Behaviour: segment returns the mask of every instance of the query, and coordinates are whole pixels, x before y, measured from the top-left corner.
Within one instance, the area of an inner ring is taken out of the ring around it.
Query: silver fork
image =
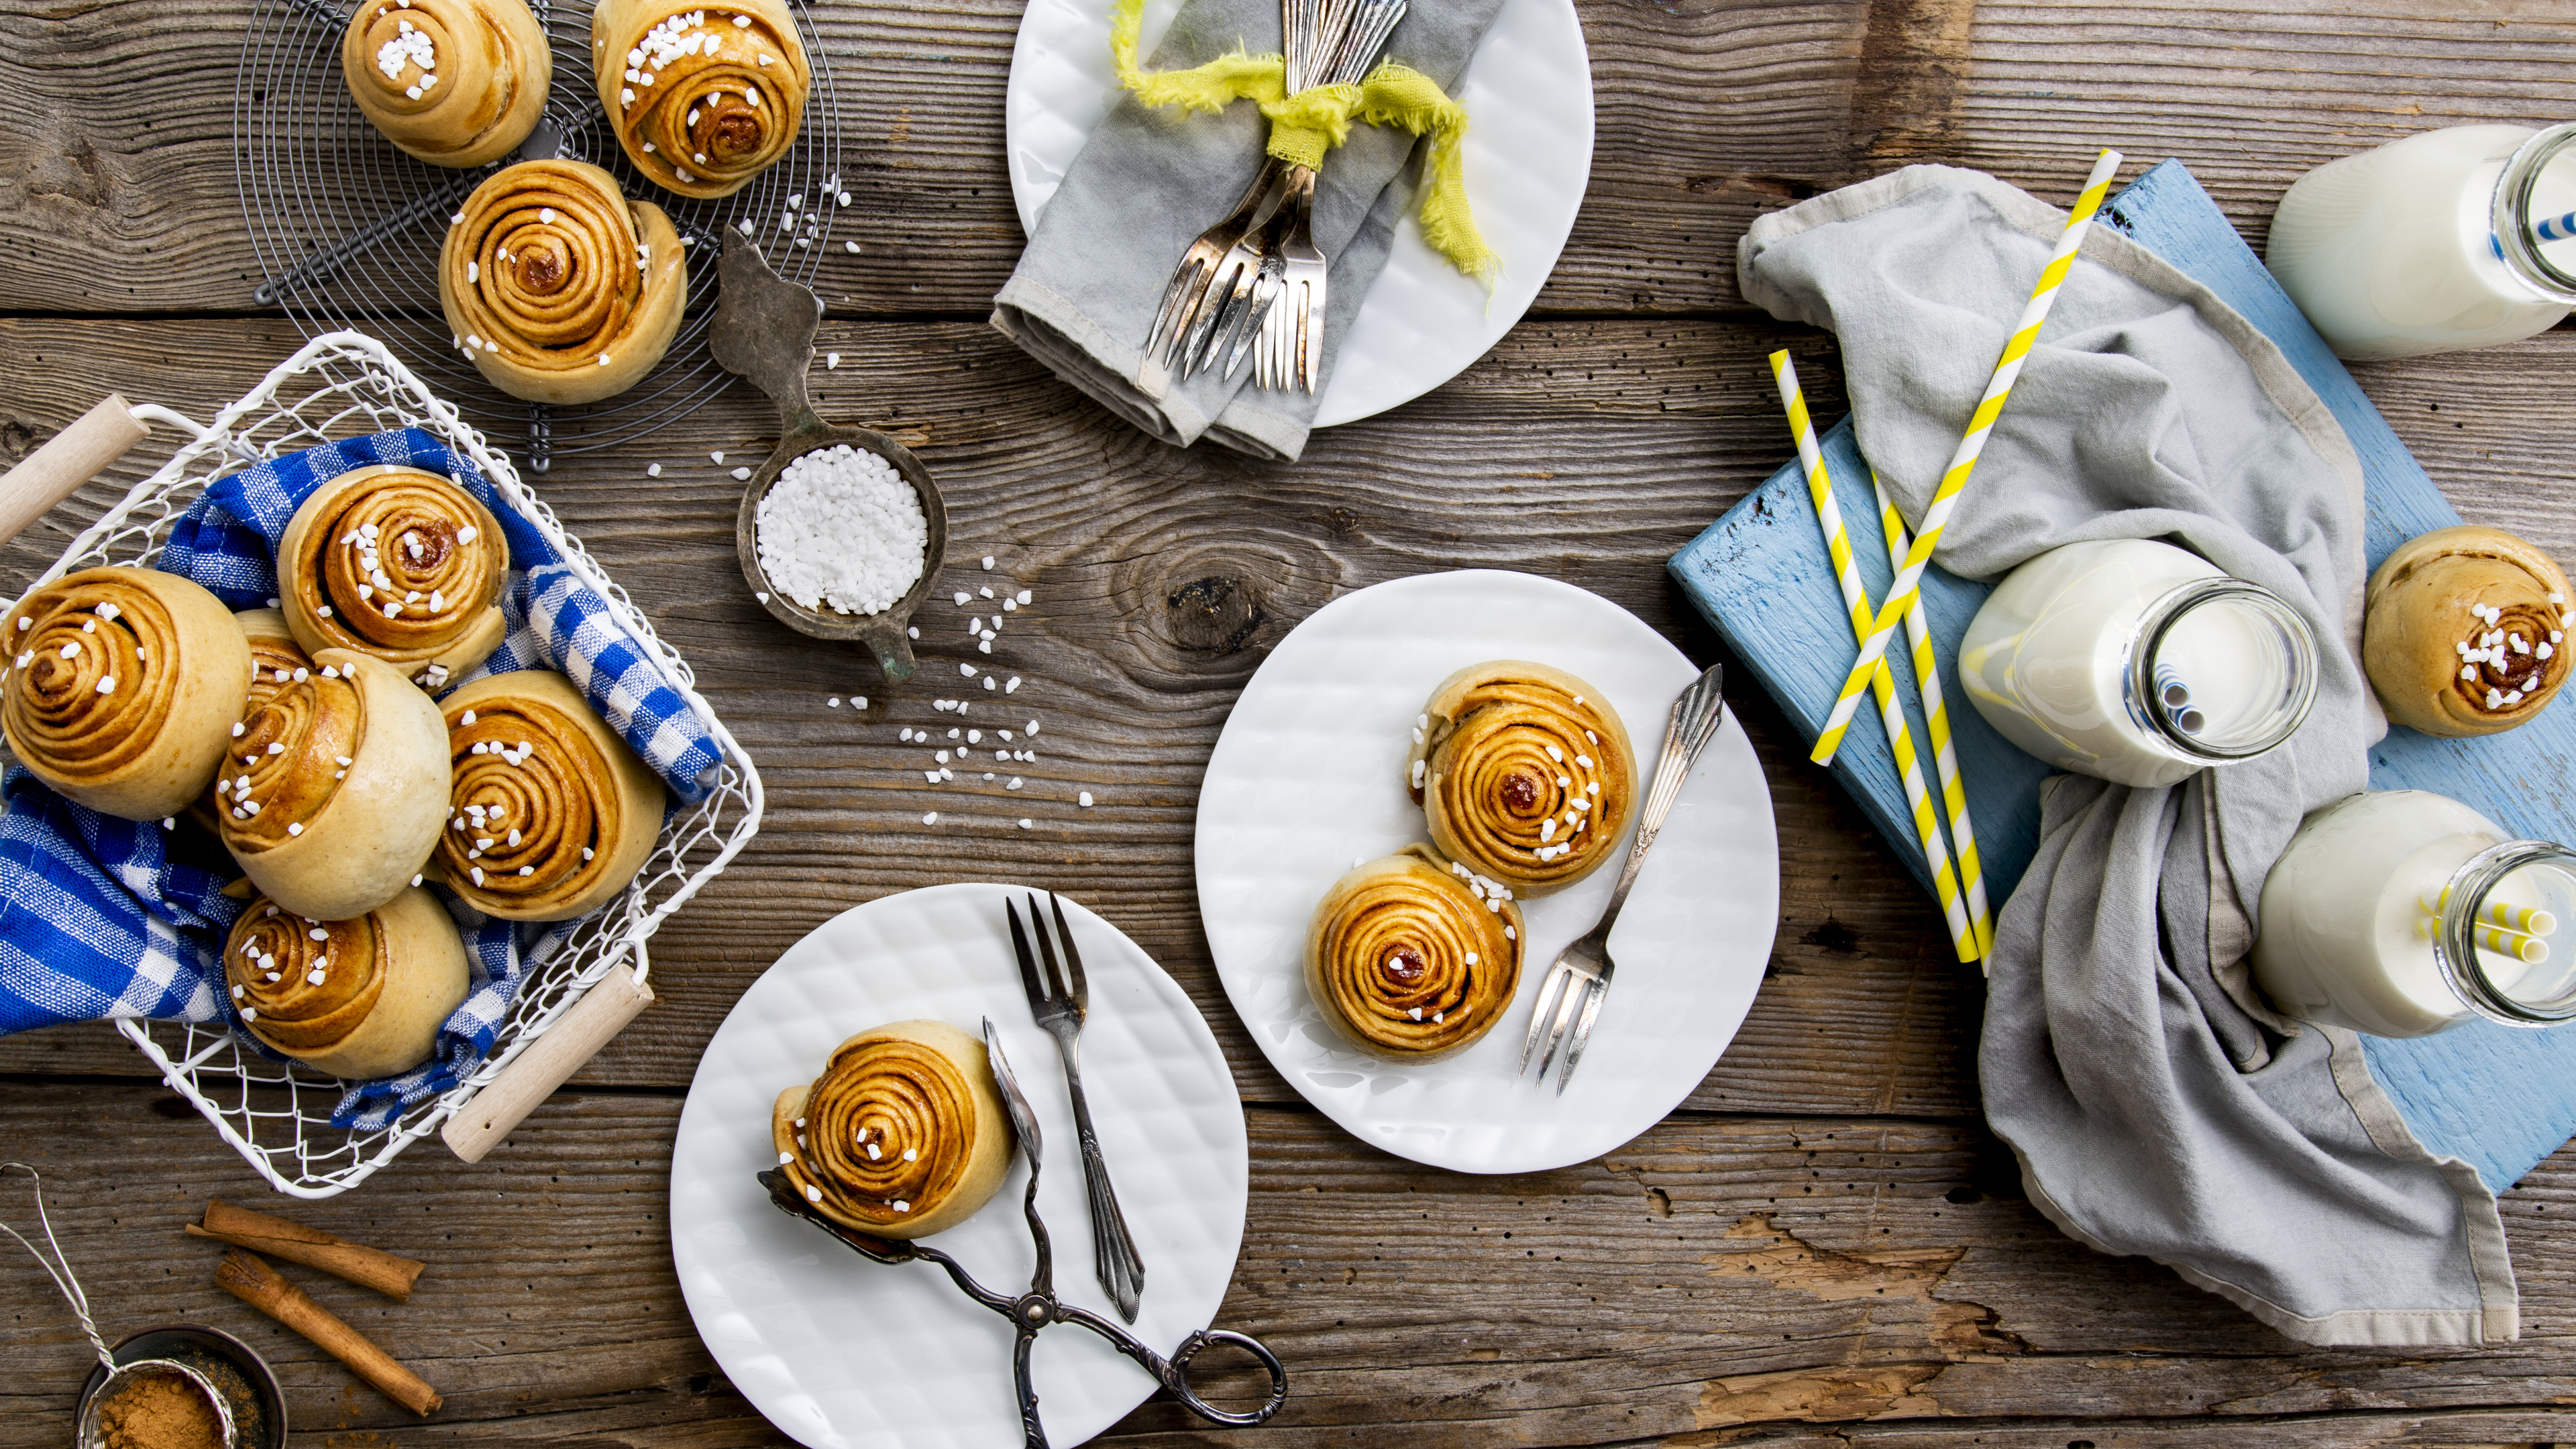
[[[1169,390],[1180,346],[1217,283],[1220,273],[1243,262],[1237,253],[1275,210],[1277,189],[1285,166],[1268,157],[1233,210],[1191,241],[1169,279],[1141,352],[1137,386],[1157,400]]]
[[[1026,930],[1014,904],[1005,900],[1015,951],[1035,1021],[1054,1038],[1064,1063],[1085,1174],[1094,1244],[1096,1277],[1126,1323],[1136,1321],[1146,1271],[1118,1204],[1091,1120],[1079,1072],[1078,1038],[1087,1010],[1087,986],[1076,945],[1058,901],[1049,894],[1055,928],[1052,941],[1033,895]],[[1032,952],[1030,933],[1036,936],[1036,953]]]
[[[1640,811],[1637,833],[1606,908],[1591,930],[1564,949],[1541,984],[1518,1068],[1524,1074],[1545,1033],[1545,1049],[1539,1060],[1538,1079],[1543,1084],[1561,1044],[1566,1052],[1555,1090],[1561,1096],[1585,1049],[1616,966],[1605,943],[1694,762],[1723,723],[1722,665],[1712,666],[1674,702],[1660,752]]]
[[[1290,218],[1287,234],[1274,251],[1282,265],[1281,285],[1269,311],[1262,317],[1254,386],[1270,390],[1304,389],[1310,396],[1317,391],[1320,377],[1320,335],[1324,320],[1329,260],[1313,241],[1311,228],[1315,174],[1305,168],[1293,168],[1288,179]],[[1408,8],[1407,0],[1359,0],[1339,46],[1314,74],[1317,84],[1352,84],[1362,79]],[[1229,362],[1228,375],[1233,373],[1236,359]]]

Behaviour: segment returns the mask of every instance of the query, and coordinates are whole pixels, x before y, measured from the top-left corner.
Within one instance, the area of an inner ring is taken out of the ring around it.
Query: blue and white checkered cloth
[[[128,1017],[228,1023],[246,1047],[274,1056],[242,1030],[223,986],[220,947],[243,903],[220,894],[236,870],[228,859],[185,861],[170,857],[175,836],[157,823],[116,820],[67,801],[12,763],[0,791],[0,1035],[65,1021]],[[345,472],[373,464],[408,464],[453,478],[491,510],[502,526],[512,556],[505,642],[486,662],[453,682],[529,667],[562,671],[684,803],[702,799],[720,762],[719,748],[665,673],[535,526],[510,506],[471,462],[425,431],[407,428],[306,450],[227,475],[209,485],[176,525],[158,566],[206,586],[235,610],[266,605],[277,593],[273,552],[295,510],[318,486]],[[392,1122],[406,1107],[452,1087],[484,1060],[526,976],[563,943],[574,923],[511,923],[484,916],[440,891],[469,948],[469,995],[445,1024],[431,1062],[401,1077],[351,1085],[334,1112],[334,1124],[371,1131]]]

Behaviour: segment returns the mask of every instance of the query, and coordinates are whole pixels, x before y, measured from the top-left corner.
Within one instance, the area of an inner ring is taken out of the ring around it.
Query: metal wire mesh
[[[473,459],[505,497],[557,547],[577,574],[606,600],[613,616],[663,667],[718,745],[722,758],[706,800],[667,819],[655,848],[627,892],[584,923],[547,959],[530,963],[525,984],[497,1036],[493,1055],[460,1086],[408,1110],[391,1127],[366,1133],[334,1127],[329,1119],[343,1088],[338,1080],[269,1060],[243,1047],[223,1025],[119,1020],[118,1027],[235,1148],[280,1191],[308,1198],[329,1197],[356,1185],[412,1142],[430,1134],[611,970],[646,971],[646,943],[662,922],[729,862],[758,830],[764,799],[756,767],[694,688],[694,672],[477,431],[374,338],[343,332],[316,338],[205,427],[156,406],[136,411],[197,436],[76,539],[36,585],[75,569],[110,563],[147,564],[162,552],[170,526],[207,482],[247,464],[339,439],[405,426],[427,429]]]
[[[253,250],[265,280],[261,301],[275,300],[308,337],[345,328],[373,334],[458,408],[464,418],[544,472],[554,456],[593,452],[638,440],[695,410],[729,383],[704,342],[717,288],[717,240],[723,227],[743,228],[779,276],[810,285],[839,209],[841,115],[830,65],[804,0],[787,0],[813,74],[797,140],[779,162],[730,197],[704,202],[663,191],[630,166],[602,114],[590,71],[588,4],[535,0],[532,7],[551,42],[554,69],[544,115],[563,156],[604,166],[627,196],[662,206],[690,251],[689,298],[681,328],[661,362],[627,393],[595,404],[551,407],[519,401],[491,387],[455,345],[438,304],[436,260],[450,217],[476,184],[513,159],[463,171],[434,167],[403,154],[377,132],[348,93],[338,55],[347,17],[331,0],[254,0],[237,76],[234,115],[235,177]]]

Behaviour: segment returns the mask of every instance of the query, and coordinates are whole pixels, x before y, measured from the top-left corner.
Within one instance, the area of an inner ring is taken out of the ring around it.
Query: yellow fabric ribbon
[[[1282,162],[1317,169],[1329,150],[1344,143],[1354,120],[1432,137],[1418,217],[1426,241],[1461,272],[1490,284],[1502,260],[1480,236],[1466,194],[1461,153],[1468,114],[1425,75],[1394,62],[1382,63],[1359,83],[1312,87],[1293,96],[1286,95],[1284,57],[1235,52],[1188,71],[1143,72],[1137,63],[1144,0],[1113,0],[1111,45],[1120,84],[1150,108],[1175,106],[1215,115],[1236,99],[1252,99],[1271,124],[1266,153]]]

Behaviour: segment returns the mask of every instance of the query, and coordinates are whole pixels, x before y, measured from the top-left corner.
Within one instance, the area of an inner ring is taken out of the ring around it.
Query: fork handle
[[[1638,830],[1606,908],[1593,933],[1606,940],[1650,850],[1676,801],[1690,768],[1724,722],[1725,708],[1721,690],[1723,665],[1712,666],[1676,700],[1669,715],[1663,742],[1639,815]]]
[[[1068,1041],[1064,1056],[1093,1229],[1096,1277],[1126,1323],[1134,1323],[1140,1307],[1145,1268],[1123,1216],[1095,1133],[1079,1073],[1078,1056]]]

